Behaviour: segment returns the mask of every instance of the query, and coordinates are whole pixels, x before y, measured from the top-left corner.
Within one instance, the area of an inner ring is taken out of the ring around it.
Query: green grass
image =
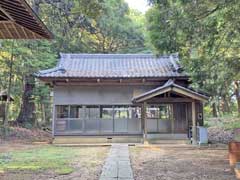
[[[232,122],[229,123],[226,123],[224,127],[226,128],[224,129],[233,129],[240,128],[240,120]]]
[[[70,164],[79,153],[79,150],[73,148],[63,147],[45,146],[47,147],[43,147],[35,149],[16,152],[5,153],[1,153],[0,156],[0,171],[19,170],[41,171],[42,170],[54,170],[56,173],[61,174],[69,174],[73,172],[74,168]]]
[[[223,128],[227,130],[235,129],[236,128],[240,128],[240,119],[239,117],[229,116],[223,116],[225,117],[211,118],[206,118],[204,122],[205,127],[216,127]]]

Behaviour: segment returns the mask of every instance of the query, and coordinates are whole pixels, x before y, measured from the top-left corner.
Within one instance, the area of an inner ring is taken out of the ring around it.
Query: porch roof
[[[34,12],[30,6],[29,6],[25,0],[0,0],[0,39],[51,39],[54,37],[44,24]]]
[[[171,79],[169,79],[164,85],[151,90],[133,98],[132,101],[135,102],[142,102],[152,98],[159,95],[169,92],[174,92],[193,99],[201,101],[207,101],[209,97],[206,95],[202,93],[195,91],[191,88],[184,87],[177,84]]]

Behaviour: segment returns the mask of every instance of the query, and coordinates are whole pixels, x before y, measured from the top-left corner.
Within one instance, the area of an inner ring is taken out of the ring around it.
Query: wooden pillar
[[[143,121],[143,138],[144,144],[148,144],[147,139],[147,119],[146,112],[147,104],[145,101],[143,104],[142,111],[143,111],[142,115],[143,119],[142,117]]]
[[[194,100],[192,103],[192,144],[195,145],[197,144],[197,134],[196,119],[196,104]]]
[[[53,112],[52,117],[52,135],[54,138],[55,132],[55,123],[56,115],[55,104],[53,104],[53,110],[52,114]]]
[[[170,107],[169,111],[170,109],[170,113],[169,116],[170,114],[171,126],[171,134],[174,134],[175,127],[174,126],[175,122],[174,109],[174,104],[170,104],[170,105],[169,109]]]

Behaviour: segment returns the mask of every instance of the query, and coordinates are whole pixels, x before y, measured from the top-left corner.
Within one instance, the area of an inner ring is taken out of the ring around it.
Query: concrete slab
[[[132,178],[133,176],[132,170],[130,166],[121,166],[123,167],[119,167],[118,172],[118,177],[121,178]]]
[[[109,152],[109,154],[105,162],[100,179],[101,180],[114,180],[112,179],[119,180],[133,180],[133,174],[129,157],[129,153],[128,146],[127,144],[113,144]]]

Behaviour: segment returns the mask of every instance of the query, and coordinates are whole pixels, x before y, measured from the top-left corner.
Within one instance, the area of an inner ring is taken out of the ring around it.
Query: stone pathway
[[[108,156],[104,165],[100,179],[101,180],[134,180],[133,178],[133,174],[130,162],[129,155],[128,145],[126,144],[113,144],[111,148]]]

